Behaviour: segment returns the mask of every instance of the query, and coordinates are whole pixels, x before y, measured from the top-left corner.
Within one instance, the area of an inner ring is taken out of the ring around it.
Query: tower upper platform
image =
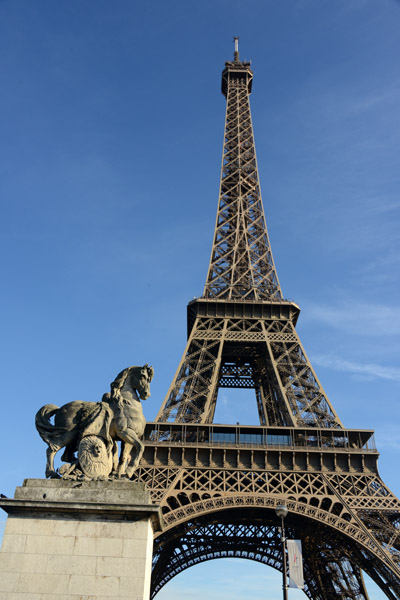
[[[238,57],[237,60],[225,62],[225,68],[222,73],[221,91],[225,97],[227,97],[228,87],[230,78],[234,78],[237,80],[243,80],[247,86],[247,90],[250,95],[252,88],[253,73],[250,66],[252,64],[249,62],[241,62]]]
[[[251,63],[246,61],[242,62],[239,57],[238,43],[239,37],[234,37],[235,44],[234,61],[225,61],[225,68],[222,73],[221,90],[224,96],[227,97],[228,85],[231,78],[243,80],[247,85],[248,94],[251,94],[253,74],[250,67]]]

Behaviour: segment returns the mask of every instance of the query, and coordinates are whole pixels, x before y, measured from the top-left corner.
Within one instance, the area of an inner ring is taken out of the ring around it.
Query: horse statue
[[[150,386],[154,373],[154,369],[146,364],[142,367],[132,366],[123,370],[111,384],[111,391],[103,395],[101,403],[74,401],[66,404],[60,408],[52,404],[45,405],[37,413],[35,419],[36,428],[44,441],[48,444],[45,477],[56,478],[62,476],[67,479],[106,479],[110,477],[131,477],[138,465],[144,450],[144,445],[141,440],[146,424],[140,399],[145,400],[150,396]],[[54,458],[57,452],[65,446],[61,460],[70,464],[61,466],[58,474],[54,468]],[[118,461],[118,441],[122,443]],[[49,420],[54,416],[54,424]]]

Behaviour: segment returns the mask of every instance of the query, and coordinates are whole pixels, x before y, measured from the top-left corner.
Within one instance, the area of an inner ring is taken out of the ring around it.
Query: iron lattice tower
[[[315,600],[346,599],[367,600],[361,569],[368,573],[391,600],[400,599],[400,503],[380,479],[377,466],[378,455],[373,442],[373,431],[345,429],[321,386],[295,330],[300,310],[296,304],[283,298],[270,247],[261,197],[249,100],[253,76],[249,63],[240,61],[236,38],[234,60],[226,62],[222,75],[222,92],[226,98],[226,116],[219,200],[213,246],[203,296],[188,303],[188,341],[179,366],[155,422],[146,424],[146,450],[135,477],[149,486],[153,499],[163,507],[166,530],[156,538],[152,582],[153,596],[176,574],[196,563],[225,556],[245,557],[282,569],[275,506],[284,499],[290,511],[286,520],[290,536],[303,540],[306,595]],[[212,424],[219,388],[254,388],[260,421],[257,426],[221,425]]]

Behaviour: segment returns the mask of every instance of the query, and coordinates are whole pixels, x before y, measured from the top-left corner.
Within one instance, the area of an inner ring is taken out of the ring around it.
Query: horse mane
[[[139,366],[133,366],[126,368],[118,374],[114,381],[112,382],[111,387],[113,393],[115,389],[120,390],[123,386],[126,380],[130,373],[134,370],[139,370],[146,369],[150,383],[152,381],[154,374],[154,370],[152,366],[148,366],[147,362],[143,367]]]
[[[119,373],[112,383],[111,386],[112,391],[114,391],[114,389],[121,389],[125,381],[128,376],[130,370],[138,367],[128,367]]]
[[[152,366],[148,366],[147,362],[145,366],[144,364],[144,368],[146,368],[148,373],[149,381],[150,382],[152,381],[154,374],[154,368]]]

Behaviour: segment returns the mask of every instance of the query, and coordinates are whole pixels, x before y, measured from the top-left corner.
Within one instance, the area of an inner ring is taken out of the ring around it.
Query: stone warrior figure
[[[154,369],[146,364],[142,367],[134,366],[124,369],[111,384],[111,391],[103,395],[102,401],[97,403],[80,401],[70,402],[60,408],[48,403],[37,412],[35,420],[36,427],[41,437],[48,445],[47,453],[46,477],[72,479],[106,479],[110,477],[131,477],[138,465],[144,450],[142,439],[146,423],[143,413],[140,399],[145,400],[150,396],[150,386],[154,373]],[[54,468],[54,458],[56,453],[65,446],[61,460],[68,464],[62,465],[57,473]],[[117,441],[121,441],[121,451],[118,461],[118,448]],[[54,425],[49,421],[54,415]]]

